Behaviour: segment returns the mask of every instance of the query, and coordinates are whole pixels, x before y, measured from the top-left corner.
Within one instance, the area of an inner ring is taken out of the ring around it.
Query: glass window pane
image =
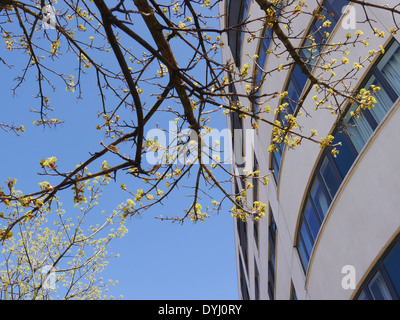
[[[274,171],[274,175],[277,183],[279,179],[280,163],[281,165],[282,155],[282,151],[281,149],[273,153],[272,154],[272,168]],[[282,148],[282,145],[281,146]]]
[[[253,224],[253,234],[256,245],[257,249],[258,247],[259,237],[258,235],[259,225],[258,221],[254,221]]]
[[[263,69],[264,69],[267,57],[267,52],[271,39],[265,38],[264,38],[261,43],[261,44],[258,55],[257,63],[259,67],[257,69],[256,81],[255,85],[259,86],[261,85],[261,81],[263,77]]]
[[[397,243],[393,249],[392,249],[383,262],[386,271],[391,280],[392,284],[398,295],[400,298],[400,246],[400,242],[397,242]]]
[[[369,300],[367,294],[366,295],[365,291],[362,291],[357,299],[358,300]]]
[[[240,12],[240,10],[241,2],[236,0],[235,1],[231,0],[229,4],[228,11],[228,25],[229,27],[237,25],[239,22],[239,16],[238,12]],[[237,37],[238,33],[237,29],[231,28],[228,32],[228,44],[232,50],[232,52],[235,56],[237,44]],[[236,62],[236,55],[234,58]]]
[[[272,158],[272,165],[273,173],[276,184],[278,184],[279,178],[279,164],[278,164],[276,159],[274,155]]]
[[[325,9],[332,11],[331,13],[335,14],[334,15],[332,18],[335,23],[339,20],[342,14],[342,8],[348,5],[349,3],[348,1],[344,0],[325,0],[327,1],[322,4],[327,8]]]
[[[259,86],[259,88],[262,84],[263,74],[263,70],[261,69],[260,68],[263,68],[263,66],[265,63],[266,58],[266,54],[262,55],[264,56],[260,56],[257,62],[260,66],[261,67],[259,68],[257,66],[257,72],[254,83],[254,86]],[[258,90],[257,94],[258,96],[260,92]]]
[[[296,108],[298,100],[299,100],[299,95],[297,90],[295,87],[294,83],[291,81],[290,80],[287,90],[288,94],[287,98],[284,99],[283,103],[289,103],[289,108],[287,112],[289,113],[293,113]]]
[[[330,32],[330,30],[334,28],[334,23],[328,28],[322,26],[323,22],[324,21],[317,19],[313,25],[310,30],[310,35],[314,38],[317,45],[322,44],[326,42],[326,39],[324,39],[323,35],[325,31]],[[320,52],[321,48],[322,47],[316,47],[317,51],[313,54],[314,56]],[[332,21],[331,17],[327,17],[327,21],[328,20]]]
[[[255,86],[259,86],[261,85],[261,81],[263,77],[263,72],[262,70],[264,69],[267,57],[267,51],[269,48],[272,36],[271,37],[272,33],[270,28],[267,28],[267,24],[264,28],[263,33],[263,38],[260,45],[258,52],[258,56],[257,63],[259,66],[257,69],[256,79]]]
[[[296,66],[293,71],[292,79],[295,79],[295,82],[296,80],[299,91],[299,96],[300,96],[308,80],[307,76],[302,72],[301,68],[297,65]]]
[[[267,50],[269,49],[271,41],[272,41],[272,29],[267,27],[267,24],[265,27],[264,34],[264,38],[262,42],[261,43],[261,50],[266,53]]]
[[[259,281],[259,273],[257,267],[256,265],[255,270],[256,268],[255,275],[256,273],[254,281],[255,283],[255,300],[259,300],[260,298]],[[254,263],[256,263],[255,261]]]
[[[332,23],[328,28],[322,27],[323,21],[315,19],[307,35],[313,36],[317,45],[317,46],[311,49],[310,47],[311,43],[310,40],[306,40],[304,44],[304,49],[300,50],[300,53],[304,60],[308,60],[313,56],[314,60],[310,62],[311,66],[308,66],[310,70],[315,66],[317,58],[320,52],[321,48],[320,44],[326,43],[327,38],[322,37],[326,31],[331,34],[342,14],[342,8],[349,3],[345,0],[335,0],[335,5],[333,5],[333,0],[326,0],[323,4],[326,10],[320,12],[328,18]],[[311,53],[310,48],[312,51]]]
[[[306,253],[305,246],[303,241],[299,241],[298,247],[298,251],[300,259],[303,265],[304,269],[306,269],[309,261],[308,254]]]
[[[311,253],[313,246],[313,242],[308,231],[308,229],[305,223],[303,222],[302,224],[300,238],[304,243],[304,247],[306,255],[309,257]]]
[[[321,224],[319,219],[317,216],[310,200],[308,200],[304,214],[304,218],[307,223],[312,236],[312,239],[313,243],[314,243],[320,228]]]
[[[355,110],[357,107],[357,105],[353,105],[349,110],[344,120],[344,123],[346,128],[346,132],[358,153],[360,152],[373,132],[373,129],[367,119],[365,115],[363,114],[358,118],[351,116],[350,112]]]
[[[273,243],[277,242],[276,241],[276,231],[277,229],[275,221],[273,217],[271,217],[271,223],[269,227],[269,231],[272,238]]]
[[[244,26],[241,27],[241,32],[237,33],[238,39],[238,43],[236,47],[236,55],[235,60],[238,67],[241,65],[241,55],[242,45],[244,41],[244,38],[246,33],[242,32],[244,30]],[[240,15],[239,20],[239,24],[243,23],[245,21],[247,17],[250,0],[244,0],[246,1],[242,1],[242,3]]]
[[[310,194],[315,206],[319,216],[320,220],[323,221],[326,214],[328,210],[331,200],[326,194],[318,178],[316,178],[312,187]]]
[[[310,256],[312,249],[312,245],[309,238],[308,233],[305,229],[304,224],[301,230],[301,234],[299,235],[298,248],[299,256],[305,271],[307,269],[309,262]]]
[[[380,271],[378,271],[368,285],[368,287],[374,300],[392,300],[389,290],[384,280]]]
[[[321,167],[319,171],[320,173],[325,186],[329,193],[332,200],[335,195],[342,181],[342,178],[338,175],[337,171],[333,168],[331,163],[327,157],[326,156],[324,160],[322,163]]]
[[[306,41],[303,46],[303,47],[300,51],[300,57],[301,55],[303,61],[307,62],[307,66],[309,70],[312,70],[316,63],[316,59],[312,60],[311,59],[315,57],[319,54],[320,47],[316,46],[317,47],[311,47],[311,43],[310,40],[306,40]]]
[[[378,65],[378,68],[381,72],[392,88],[399,97],[400,93],[400,45],[395,41],[392,46],[387,50],[383,58]]]
[[[349,142],[346,138],[343,133],[339,132],[335,134],[335,138],[334,142],[336,143],[338,142],[342,142],[342,145],[337,147],[339,151],[339,153],[336,158],[333,158],[336,165],[341,175],[342,179],[346,176],[347,173],[354,161],[356,157],[356,155]]]
[[[273,254],[271,254],[269,264],[270,262],[270,266],[271,270],[270,271],[273,276],[275,272],[275,255]]]
[[[376,122],[379,124],[388,111],[392,106],[394,102],[389,96],[382,84],[372,76],[370,80],[364,88],[369,89],[372,84],[381,88],[375,95],[377,102],[375,105],[375,107],[369,110],[373,116]]]

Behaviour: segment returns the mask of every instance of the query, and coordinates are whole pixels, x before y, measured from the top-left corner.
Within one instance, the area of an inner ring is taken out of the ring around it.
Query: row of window
[[[255,114],[258,110],[258,105],[257,107],[258,99],[261,90],[260,89],[263,83],[263,78],[264,74],[263,70],[266,64],[268,53],[269,48],[270,48],[273,37],[273,32],[271,28],[269,28],[267,23],[264,24],[263,30],[261,34],[261,39],[258,50],[257,55],[256,64],[253,81],[253,87],[258,87],[258,89],[255,93],[253,98],[254,98],[253,106],[252,109]]]
[[[248,267],[248,261],[247,224],[236,218],[239,242],[244,258],[245,267],[243,264],[240,252],[239,257],[240,287],[242,294],[242,299],[247,300],[250,298],[244,274]],[[269,232],[268,261],[268,292],[270,299],[274,299],[275,283],[275,269],[276,225],[271,211],[268,228]],[[242,23],[247,17],[250,0],[238,1],[228,0],[228,27]],[[240,67],[241,49],[243,42],[244,33],[237,30],[229,30],[228,39],[229,46],[234,49],[232,51],[236,65]],[[265,27],[263,34],[265,35],[259,50],[259,57],[257,62],[262,69],[266,62],[267,53],[272,37],[271,29]],[[236,137],[232,136],[234,149],[235,159],[243,159],[243,144],[242,137]],[[260,296],[259,277],[259,272],[256,260],[254,262],[255,300],[259,300]],[[231,127],[237,129],[242,129],[242,122],[237,112],[231,115]],[[254,220],[253,227],[253,234],[257,250],[259,238],[258,234],[259,226],[259,222]],[[254,176],[253,183],[253,201],[258,201],[258,179]],[[259,70],[256,74],[254,81],[261,86],[262,74],[262,70]],[[253,172],[258,170],[258,164],[256,156],[254,155]],[[231,80],[231,84],[229,90],[233,93],[237,92]],[[233,96],[232,103],[236,103],[238,100],[236,96]],[[236,194],[240,194],[236,182],[235,187]],[[237,163],[238,167],[244,166],[244,163]],[[239,9],[239,15],[235,14]],[[240,29],[243,31],[243,25]]]
[[[268,276],[267,281],[268,293],[271,300],[274,299],[275,287],[276,245],[277,237],[276,238],[277,228],[271,209],[270,209],[268,224]],[[240,283],[243,300],[249,299],[249,296],[245,279],[243,272],[248,269],[248,258],[247,223],[242,221],[241,219],[236,219],[236,226],[238,234],[239,244],[244,259],[245,269],[239,254],[240,272]],[[257,301],[260,297],[259,278],[259,273],[256,260],[254,258],[254,265],[255,271],[254,275],[255,287],[255,298]],[[259,245],[259,221],[253,221],[253,234],[257,250]],[[253,201],[258,201],[258,193],[256,190],[253,194]],[[258,185],[258,180],[255,178],[253,182],[254,186]],[[235,189],[237,195],[239,191],[237,184],[235,184]],[[255,156],[254,166],[257,168],[257,161]]]
[[[331,32],[338,22],[341,15],[342,7],[347,5],[347,0],[335,0],[335,6],[333,6],[333,0],[325,0],[322,6],[324,9],[321,13],[327,15],[329,14],[328,19],[332,22],[329,28],[322,27],[323,20],[315,19],[308,31],[307,36],[312,35],[316,43],[322,44],[327,40],[323,35],[325,31]],[[299,66],[295,66],[291,72],[287,86],[288,95],[282,103],[290,103],[287,112],[293,114],[296,108],[296,103],[299,99],[308,79],[302,72]],[[262,82],[263,74],[262,70],[265,66],[269,48],[272,40],[272,29],[265,25],[262,34],[262,39],[259,46],[257,64],[255,75],[253,82],[254,86],[261,86]],[[228,28],[242,24],[246,20],[250,4],[250,0],[243,0],[239,1],[229,0],[227,6],[228,15],[227,20]],[[241,63],[241,53],[244,36],[243,25],[228,31],[228,44],[232,50],[233,57],[236,64],[239,67]],[[272,154],[271,167],[274,173],[274,178],[278,184],[278,181],[284,143],[282,143],[278,151]],[[308,50],[310,40],[306,40],[301,55],[311,69],[315,62],[315,58],[319,52],[320,47],[315,48],[312,52]],[[234,128],[239,128],[241,125],[238,115],[233,115]],[[285,124],[285,114],[281,113],[278,117],[282,124]],[[258,102],[259,89],[254,96],[254,101]],[[256,109],[254,103],[252,109]]]
[[[239,283],[242,295],[242,300],[249,300],[250,298],[249,291],[248,293],[247,285],[245,277],[245,272],[241,258],[240,252],[238,255],[239,263]]]
[[[269,26],[266,23],[262,32],[262,39],[260,42],[258,51],[257,55],[258,57],[256,61],[257,65],[256,67],[255,76],[253,80],[253,83],[254,87],[261,87],[262,83],[263,75],[263,69],[265,66],[269,49],[271,44],[272,38],[272,29],[267,27]],[[259,89],[256,93],[257,97],[260,91]]]
[[[322,5],[325,10],[321,14],[325,15],[331,23],[329,27],[322,27],[323,21],[319,19],[315,19],[309,29],[306,37],[311,36],[315,39],[315,43],[320,45],[313,47],[311,45],[311,41],[306,39],[300,52],[300,54],[310,70],[314,67],[322,45],[329,39],[324,36],[325,32],[331,33],[339,21],[342,13],[342,8],[348,4],[348,1],[344,0],[335,0],[335,7],[333,4],[333,0],[325,0]],[[308,79],[301,70],[300,66],[297,65],[293,67],[288,79],[285,91],[289,94],[283,99],[282,103],[288,103],[288,107],[285,113],[278,114],[278,119],[282,125],[287,125],[285,118],[285,114],[294,114],[296,109],[297,101],[299,101]],[[282,155],[285,144],[282,142],[279,147],[278,151],[272,154],[271,161],[271,165],[276,183],[278,183],[279,179],[280,166],[282,159]]]
[[[243,42],[245,33],[243,24],[247,17],[250,4],[250,0],[229,0],[227,4],[227,27],[231,28],[228,32],[228,44],[230,48],[233,48],[232,52],[234,61],[239,68],[241,61],[241,49]]]
[[[260,298],[260,290],[259,283],[260,281],[259,276],[259,272],[256,260],[254,257],[254,265],[255,271],[254,269],[255,275],[254,279],[255,283],[255,300],[259,300]]]
[[[276,251],[276,242],[277,238],[276,235],[277,231],[277,227],[271,209],[270,211],[269,219],[268,236],[268,243],[269,247],[268,254],[268,293],[271,301],[273,300],[275,295],[275,281]]]
[[[343,122],[333,134],[336,142],[341,142],[340,155],[334,159],[329,151],[325,151],[316,170],[305,201],[298,233],[297,248],[305,271],[307,269],[312,250],[321,226],[331,203],[338,189],[354,161],[378,125],[400,95],[400,44],[393,40],[378,63],[374,65],[361,86],[368,89],[372,84],[381,87],[376,96],[377,102],[374,108],[366,111],[358,118],[349,115],[358,105],[352,105],[344,117]]]
[[[323,154],[310,186],[302,212],[302,216],[298,234],[297,245],[300,258],[306,272],[310,257],[317,235],[331,203],[339,187],[354,161],[374,131],[393,104],[400,95],[400,45],[394,40],[388,47],[378,63],[371,69],[362,86],[368,89],[372,85],[378,86],[382,89],[376,94],[377,103],[374,109],[365,111],[362,117],[358,118],[353,117],[349,114],[356,109],[356,105],[351,106],[343,120],[343,124],[334,131],[335,142],[342,142],[339,157],[335,158],[326,150]],[[398,299],[400,295],[400,277],[398,272],[400,257],[400,241],[398,241],[391,252],[376,266],[359,293],[358,299]],[[293,101],[298,101],[308,80],[301,71],[299,67],[295,66],[290,74],[287,86],[288,96],[284,102],[289,102],[288,113],[294,113],[296,105]],[[274,297],[275,265],[275,240],[276,225],[272,219],[269,226],[268,281],[268,292],[270,297]],[[264,32],[265,36],[260,45],[258,63],[260,68],[264,67],[271,40],[270,29],[265,28]],[[247,232],[245,224],[238,222],[238,226],[243,253],[246,257],[245,262],[247,270]],[[315,20],[308,34],[312,34],[316,42],[323,42],[324,38],[320,28],[321,20]],[[333,13],[333,20],[330,29],[334,28],[340,17],[340,12],[333,7],[333,0],[325,0],[323,5],[328,11]],[[275,174],[276,181],[278,181],[282,151],[273,154],[272,164]],[[312,53],[305,49],[301,51],[302,58],[309,61],[309,67],[311,70],[315,62],[314,57],[319,53],[318,49]],[[259,299],[259,273],[255,262],[255,269],[256,299]],[[247,287],[241,275],[242,294],[244,299],[249,299]],[[259,69],[254,80],[256,84],[261,84],[262,73]],[[232,118],[235,128],[241,127],[241,122],[238,116]],[[258,247],[258,224],[254,224],[254,235]],[[247,15],[248,1],[242,1],[240,5]],[[241,48],[242,34],[236,38],[237,48]],[[340,4],[335,8],[340,8],[348,2],[339,0]],[[242,263],[240,259],[240,272],[244,272]],[[283,121],[285,115],[280,115],[279,119]],[[293,287],[293,299],[297,298]],[[240,51],[236,51],[236,56],[240,55]],[[242,15],[242,20],[247,17]]]
[[[323,21],[315,18],[306,36],[312,36],[317,44],[323,44],[327,39],[324,35],[325,31],[331,33],[340,19],[342,8],[348,4],[347,0],[335,0],[335,7],[332,0],[324,0],[322,6],[321,13],[326,15],[328,19],[332,22],[328,28],[322,27]],[[289,76],[289,80],[285,91],[288,91],[288,95],[282,103],[288,102],[289,106],[286,112],[290,114],[294,114],[296,107],[296,103],[300,98],[303,90],[308,80],[301,70],[299,66],[295,66]],[[262,69],[265,65],[267,57],[267,52],[270,46],[272,38],[272,30],[265,25],[262,33],[263,37],[259,45],[257,64],[254,81],[254,86],[261,86],[263,74]],[[246,20],[250,3],[250,0],[245,0],[237,1],[229,0],[227,6],[228,17],[227,20],[228,27],[236,26],[241,24]],[[241,26],[228,31],[228,43],[231,48],[235,63],[239,68],[241,61],[241,51],[243,42],[244,34],[243,30],[244,26]],[[321,47],[317,46],[314,50],[309,50],[310,44],[310,40],[306,40],[300,53],[303,58],[303,60],[307,62],[310,69],[314,66],[316,58],[319,53]],[[274,173],[274,177],[277,183],[278,183],[284,143],[282,143],[278,151],[272,154],[271,163],[271,168]],[[278,117],[282,124],[285,125],[285,114],[281,113]],[[257,91],[254,98],[256,103],[260,91]],[[236,126],[241,126],[237,122]]]
[[[244,257],[245,267],[247,271],[248,269],[248,244],[247,227],[247,223],[243,221],[240,219],[236,219],[237,229],[239,242],[239,246],[242,248],[242,252]],[[235,184],[235,194],[238,195],[239,193],[239,189],[236,183]]]
[[[349,115],[357,106],[352,106],[344,118],[344,124],[346,128],[347,134],[338,129],[335,134],[335,142],[343,142],[340,151],[340,157],[334,158],[326,151],[314,178],[303,212],[298,241],[298,247],[303,267],[307,268],[311,252],[320,227],[331,202],[349,169],[370,136],[399,95],[400,87],[400,81],[398,69],[399,65],[397,52],[399,49],[397,43],[394,43],[368,77],[363,86],[367,88],[373,85],[383,88],[376,96],[378,102],[376,107],[364,113],[362,117],[356,118]],[[333,0],[324,0],[323,7],[332,14],[329,18],[332,22],[329,28],[321,28],[323,21],[316,19],[312,24],[308,34],[313,36],[316,43],[323,43],[326,39],[322,31],[332,32],[340,18],[342,8],[348,4],[346,0],[336,0],[334,7]],[[295,113],[296,103],[300,98],[308,79],[302,72],[299,66],[295,66],[290,75],[286,89],[288,95],[284,102],[288,103],[287,113]],[[263,32],[265,36],[260,45],[258,63],[259,67],[264,67],[267,56],[267,52],[272,38],[271,29],[265,28]],[[272,154],[271,164],[276,181],[278,183],[283,146],[283,142],[279,151]],[[315,63],[315,58],[318,54],[320,47],[312,53],[307,49],[300,51],[304,60],[309,62],[308,66],[311,70]],[[259,68],[255,78],[255,84],[261,84],[262,73]],[[277,118],[285,125],[284,113]],[[308,39],[304,45],[306,49],[309,44]]]
[[[332,32],[339,21],[341,17],[345,7],[350,3],[346,0],[324,0],[320,12],[320,13],[327,18],[324,20],[319,19],[315,19],[309,29],[307,36],[311,36],[316,44],[320,44],[324,45]],[[321,53],[322,46],[318,45],[313,47],[311,40],[307,38],[303,45],[303,49],[301,50],[300,54],[307,63],[307,65],[310,70],[314,67],[317,62],[320,51]],[[326,20],[328,20],[332,23],[329,27],[323,26],[323,25]],[[326,35],[325,31],[328,33],[328,38]]]

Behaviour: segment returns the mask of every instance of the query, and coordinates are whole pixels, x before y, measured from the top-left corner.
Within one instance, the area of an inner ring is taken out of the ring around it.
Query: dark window
[[[268,51],[270,47],[273,36],[272,28],[268,28],[268,24],[265,24],[262,33],[262,39],[258,51],[258,56],[257,61],[256,72],[255,76],[253,80],[253,87],[261,87],[262,83],[263,75],[263,69],[264,69],[268,54],[267,50]],[[259,110],[256,106],[258,99],[260,91],[259,90],[255,93],[253,107],[252,105],[253,112],[257,112]],[[278,20],[279,18],[280,12],[282,8],[278,7],[277,12]],[[283,3],[279,3],[278,5],[279,6],[283,5]]]
[[[317,212],[321,222],[323,221],[326,213],[329,207],[331,200],[327,193],[326,193],[324,185],[320,182],[320,180],[317,176],[311,189],[310,196],[311,199]]]
[[[236,48],[236,59],[235,59],[237,67],[240,68],[241,66],[241,59],[242,47],[244,40],[244,38],[246,34],[244,25],[243,25],[241,26],[240,27],[240,33],[239,31],[237,35],[238,37],[238,42]],[[247,18],[249,6],[250,4],[250,0],[242,0],[241,9],[239,17],[239,24],[241,24],[245,22]]]
[[[348,5],[348,1],[344,0],[335,0],[334,4],[332,0],[325,0],[322,5],[320,13],[326,17],[324,21],[317,19],[315,19],[310,28],[308,34],[314,38],[316,45],[312,47],[312,42],[307,39],[303,46],[304,48],[300,51],[300,55],[304,58],[305,61],[309,60],[308,68],[311,70],[315,65],[317,61],[318,56],[323,46],[329,38],[324,36],[325,32],[331,33],[337,24],[342,14],[342,8]],[[331,21],[331,25],[328,27],[322,27],[323,23],[327,20]]]
[[[290,300],[298,300],[295,288],[292,282],[291,285],[291,293]]]
[[[302,247],[303,248],[305,252],[304,257],[307,259],[307,265],[310,257],[314,242],[312,240],[312,236],[306,221],[303,218],[303,221],[301,229],[301,234],[300,232],[301,237]]]
[[[392,96],[392,99],[396,99],[400,94],[400,77],[399,73],[400,59],[400,46],[394,42],[394,45],[389,48],[387,52],[378,64],[377,68],[387,83],[387,87],[392,91],[394,91],[389,94]]]
[[[229,1],[228,5],[227,10],[228,15],[227,20],[228,27],[230,28],[228,32],[228,44],[231,49],[236,66],[240,69],[241,50],[244,34],[244,26],[240,25],[246,20],[249,6],[251,0],[244,0],[240,1],[236,0],[234,1]]]
[[[268,293],[271,301],[272,300],[274,299],[275,287],[275,270],[276,260],[275,262],[276,254],[276,233],[277,229],[275,221],[273,215],[272,211],[270,209],[269,226],[268,231],[269,237],[269,241],[268,264]]]
[[[252,182],[253,186],[253,202],[256,201],[258,201],[259,197],[258,194],[259,190],[258,185],[259,187],[259,183],[258,178],[259,178],[258,174],[254,173],[253,176]],[[259,167],[258,163],[255,152],[253,158],[253,172],[254,172],[258,171]]]
[[[398,244],[392,249],[384,260],[383,265],[389,278],[390,278],[391,283],[397,294],[397,296],[400,296],[400,243],[396,243]]]
[[[302,226],[300,234],[299,234],[297,247],[301,262],[304,270],[306,270],[309,262],[310,257],[309,254],[310,254],[312,249],[312,245],[310,244],[310,248],[304,239],[305,236],[307,239],[308,235],[307,232],[302,229],[306,227],[303,223]],[[308,242],[311,243],[311,242],[308,238]]]
[[[232,142],[233,152],[235,163],[239,168],[245,167],[244,158],[243,127],[242,118],[239,117],[239,113],[234,112],[230,113],[231,121],[231,127],[233,131],[232,134]],[[230,79],[229,91],[234,94],[236,94],[236,90],[234,84],[232,83],[232,79]],[[231,99],[231,106],[235,104],[239,101],[237,96],[233,95]]]
[[[245,277],[245,271],[243,267],[243,265],[240,254],[239,255],[239,264],[240,270],[239,274],[240,280],[240,287],[242,294],[242,299],[245,300],[249,300],[249,294]]]
[[[286,103],[290,104],[289,105],[289,112],[292,113],[296,108],[297,101],[299,100],[301,93],[301,91],[296,86],[295,82],[290,81],[286,90],[288,93],[287,97],[281,102]],[[279,116],[280,119],[284,118],[284,116],[285,115],[281,114]]]
[[[292,80],[295,84],[298,95],[299,97],[308,80],[307,76],[304,74],[300,67],[301,66],[296,65],[293,70],[291,78]]]
[[[267,25],[265,25],[262,34],[262,38],[259,49],[258,53],[257,64],[260,66],[257,70],[255,85],[257,86],[261,85],[261,81],[263,74],[261,69],[264,69],[266,61],[268,54],[267,52],[269,49],[272,38],[272,29],[267,27]]]
[[[259,280],[259,273],[256,261],[254,258],[255,274],[255,280],[254,278],[255,284],[255,300],[259,300],[260,298]]]
[[[257,250],[258,248],[259,236],[259,222],[258,220],[254,220],[253,225],[253,234],[256,245]]]
[[[309,193],[303,209],[299,235],[298,236],[298,248],[299,256],[306,271],[315,239],[315,235],[320,229],[322,222],[339,187],[359,153],[379,123],[384,117],[395,101],[398,97],[400,90],[393,89],[389,83],[385,78],[398,79],[400,83],[400,45],[394,40],[380,60],[370,71],[361,87],[369,88],[371,84],[377,84],[382,88],[378,92],[377,103],[373,109],[365,111],[360,118],[355,118],[350,116],[350,112],[355,110],[356,106],[351,106],[343,118],[343,126],[334,132],[335,139],[335,143],[341,142],[341,146],[336,148],[341,152],[335,159],[328,150],[324,153],[314,174]],[[377,297],[385,297],[385,290],[380,285],[387,275],[385,271],[381,271],[372,284],[370,294]],[[383,74],[382,70],[390,70],[390,77],[389,73]],[[319,220],[315,219],[314,211],[318,214]],[[387,65],[392,65],[397,67],[387,68]],[[378,83],[375,79],[380,79]],[[398,59],[399,65],[396,65]]]
[[[309,199],[305,210],[304,217],[305,218],[304,223],[306,223],[309,231],[310,236],[311,235],[312,242],[313,244],[315,240],[319,231],[319,230],[321,223],[320,217],[317,216],[316,212],[312,203],[310,199]]]
[[[281,143],[278,151],[272,153],[271,162],[272,167],[271,168],[273,171],[274,181],[275,179],[276,184],[278,184],[279,180],[280,166],[282,158],[282,148],[284,147],[284,143]]]
[[[334,197],[341,183],[341,177],[338,171],[335,167],[335,165],[331,163],[331,157],[327,156],[326,156],[324,160],[322,162],[321,166],[319,170],[319,173],[324,184],[328,192],[331,199]]]
[[[252,108],[254,113],[258,111],[258,107],[257,104],[259,99],[260,88],[262,84],[263,74],[263,69],[264,69],[268,53],[267,52],[270,46],[272,38],[272,29],[268,28],[266,24],[262,33],[262,38],[258,52],[258,57],[256,61],[258,66],[256,66],[255,75],[253,81],[253,87],[259,87],[254,96],[254,102]]]
[[[236,219],[237,223],[237,226],[239,238],[240,247],[242,248],[242,251],[244,258],[246,270],[248,270],[248,251],[247,232],[247,223],[243,221],[239,218]]]
[[[338,157],[333,159],[336,167],[339,172],[341,176],[341,181],[345,177],[348,171],[356,158],[358,154],[355,150],[354,146],[352,144],[349,140],[347,136],[340,132],[337,132],[334,134],[335,138],[334,142],[336,143],[340,142],[343,144],[337,148],[340,152]],[[329,157],[329,155],[326,156]]]
[[[241,2],[237,0],[231,0],[233,1],[229,1],[227,11],[227,22],[228,28],[230,28],[228,32],[228,44],[231,49],[233,54],[236,55],[237,37],[238,33],[238,28],[236,27],[239,23],[239,16],[241,4]],[[235,61],[236,61],[236,57],[234,56]]]
[[[384,255],[382,259],[380,260],[362,285],[358,294],[358,300],[399,300],[400,294],[400,237],[398,237]]]
[[[257,219],[256,218],[253,222],[253,234],[256,246],[257,250],[258,249],[259,243],[259,220]],[[258,183],[259,183],[258,179],[258,175],[255,174],[253,180],[252,185],[253,183],[253,203],[259,199],[258,194]],[[257,171],[258,169],[258,164],[255,154],[254,157],[254,161],[253,172]]]
[[[393,298],[390,292],[390,290],[387,283],[384,278],[384,277],[380,271],[377,271],[376,273],[367,286],[369,291],[372,298],[372,300],[393,300]]]

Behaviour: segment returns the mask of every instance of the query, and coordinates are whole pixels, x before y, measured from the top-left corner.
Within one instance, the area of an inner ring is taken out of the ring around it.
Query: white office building
[[[236,260],[238,273],[239,299],[311,299],[398,299],[400,295],[400,40],[400,33],[392,35],[388,30],[394,26],[391,12],[369,7],[365,8],[369,18],[374,20],[374,26],[386,33],[384,38],[376,36],[367,24],[359,22],[365,19],[364,10],[355,4],[352,12],[357,14],[357,25],[369,39],[369,47],[359,45],[349,49],[349,69],[361,57],[367,56],[369,50],[383,47],[385,51],[374,56],[357,75],[351,84],[355,89],[376,85],[382,89],[376,95],[377,102],[374,108],[364,112],[360,119],[349,115],[357,107],[346,100],[340,117],[333,116],[329,110],[315,110],[314,93],[308,94],[302,105],[310,115],[301,117],[302,132],[319,131],[318,139],[333,134],[336,142],[342,142],[339,155],[335,158],[329,150],[307,140],[293,150],[282,144],[279,151],[270,153],[268,149],[272,142],[272,126],[260,121],[254,136],[254,148],[246,148],[246,129],[253,129],[251,116],[245,119],[232,112],[228,117],[228,127],[243,130],[241,152],[254,152],[252,168],[260,170],[260,177],[274,171],[267,186],[258,182],[247,196],[249,202],[258,200],[267,204],[268,214],[257,222],[249,219],[245,222],[235,219]],[[262,21],[255,19],[265,15],[255,0],[227,0],[219,3],[221,28],[236,27],[223,35],[226,45],[223,51],[223,60],[236,62],[237,71],[246,63],[250,64],[255,83],[261,79],[263,71],[273,70],[282,64],[282,59],[273,54],[268,54],[270,46],[279,44],[279,40],[270,41],[271,29],[264,27]],[[266,77],[260,88],[259,96],[264,92],[288,92],[288,113],[297,113],[297,102],[311,83],[298,66],[294,65],[290,68]],[[329,16],[331,23],[326,44],[345,39],[347,34],[356,31],[344,27],[342,9],[349,2],[344,0],[323,0],[322,4]],[[323,37],[321,23],[311,15],[302,14],[293,23],[293,34],[312,34],[317,41]],[[229,90],[239,93],[241,105],[251,107],[251,101],[246,96],[246,83],[235,82]],[[232,165],[233,173],[239,173],[231,185],[236,194],[245,186],[239,174],[242,164]],[[252,21],[247,28],[257,34],[253,41],[246,41],[251,36],[241,24],[247,19]],[[271,112],[260,115],[272,123],[282,115]],[[312,13],[321,1],[309,0],[307,10]],[[267,102],[273,109],[283,102],[279,96]],[[399,1],[389,0],[384,3],[395,6]],[[303,46],[296,37],[291,40],[297,46]],[[371,1],[380,4],[378,0]]]

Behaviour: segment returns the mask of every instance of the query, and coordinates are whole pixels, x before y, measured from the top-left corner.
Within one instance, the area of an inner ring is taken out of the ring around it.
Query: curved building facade
[[[272,126],[260,121],[254,135],[254,146],[246,146],[246,131],[253,128],[254,119],[240,117],[234,112],[228,116],[228,126],[232,129],[242,129],[242,135],[234,135],[235,145],[234,156],[251,160],[252,164],[236,162],[231,169],[237,176],[231,186],[237,195],[245,186],[239,171],[245,165],[259,171],[260,176],[273,172],[267,186],[253,181],[253,191],[247,195],[249,201],[260,201],[267,204],[268,214],[259,221],[235,219],[236,258],[240,299],[400,299],[400,125],[400,35],[390,33],[391,14],[382,10],[366,8],[366,12],[377,28],[386,32],[386,38],[378,37],[365,23],[361,26],[365,37],[369,36],[370,46],[350,48],[348,58],[352,63],[365,56],[371,48],[385,48],[372,58],[351,83],[355,88],[378,86],[382,89],[376,94],[377,103],[373,109],[365,111],[362,117],[356,118],[350,115],[358,107],[343,99],[343,110],[339,121],[325,110],[314,111],[313,94],[308,94],[303,102],[304,110],[310,110],[310,117],[301,118],[304,133],[316,128],[320,137],[335,136],[335,142],[341,142],[337,158],[328,149],[321,149],[316,143],[306,142],[293,150],[282,144],[277,152],[267,151],[273,140]],[[224,36],[223,60],[235,62],[237,74],[244,64],[249,64],[254,75],[252,85],[261,87],[252,99],[239,98],[241,105],[258,113],[262,104],[254,103],[263,92],[287,92],[287,96],[268,99],[268,103],[273,109],[286,100],[289,114],[298,112],[296,103],[311,84],[298,65],[263,78],[264,71],[274,70],[282,64],[281,58],[269,53],[271,46],[279,45],[279,40],[270,41],[272,32],[259,18],[265,15],[255,0],[228,0],[220,4],[221,28],[230,28]],[[344,0],[325,0],[321,3],[328,13],[331,23],[327,30],[320,27],[323,22],[305,14],[294,22],[293,30],[304,30],[304,35],[312,35],[317,42],[326,41],[326,45],[345,38],[349,32],[354,34],[355,30],[346,28],[343,21],[348,18],[341,9],[349,3]],[[246,83],[237,81],[230,85],[229,90],[246,97]],[[271,112],[259,114],[270,122],[277,120],[285,121],[283,116]],[[354,4],[352,13],[359,14],[358,21],[365,19],[363,9]],[[318,1],[310,1],[307,11],[312,12]],[[311,53],[306,49],[298,53],[308,59]],[[292,39],[295,46],[305,46],[298,39]],[[257,35],[248,41],[250,32]],[[321,30],[328,31],[329,37],[324,36]],[[388,0],[388,4],[398,4],[393,0]],[[253,152],[252,157],[246,157],[248,152]],[[244,21],[251,21],[244,27]],[[343,53],[336,57],[341,60]]]

